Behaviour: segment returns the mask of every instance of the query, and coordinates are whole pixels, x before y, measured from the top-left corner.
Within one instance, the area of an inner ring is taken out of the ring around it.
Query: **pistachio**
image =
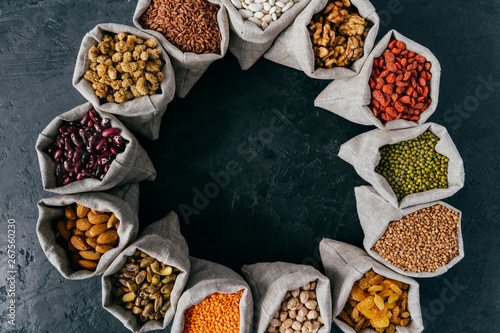
[[[161,293],[165,294],[170,293],[173,288],[173,284],[166,284],[168,285],[164,285],[161,289]]]
[[[134,304],[130,302],[127,303],[123,306],[127,309],[132,309],[134,306]]]
[[[169,266],[167,266],[159,271],[158,272],[159,275],[164,276],[170,276],[168,275],[172,274],[172,268]]]
[[[133,272],[136,271],[137,267],[137,265],[133,264],[130,264],[126,265],[126,270]]]
[[[159,312],[163,303],[163,299],[160,297],[159,297],[155,299],[154,306],[154,310],[155,312]]]
[[[158,274],[154,274],[151,281],[151,284],[155,285],[159,283],[160,281],[160,275]]]
[[[151,303],[150,303],[146,305],[142,313],[142,314],[144,317],[148,317],[154,313],[154,305]]]
[[[135,277],[136,275],[136,273],[134,272],[126,271],[123,273],[124,277],[131,279]]]
[[[155,285],[150,285],[145,291],[148,293],[153,294],[160,290],[160,287],[159,287]]]
[[[141,313],[143,310],[139,307],[135,306],[132,310],[132,313],[136,314],[136,315]]]
[[[160,266],[158,261],[156,259],[150,266],[152,271],[155,273],[156,273],[160,270]]]
[[[123,302],[130,302],[134,301],[136,296],[135,292],[132,291],[128,293],[122,296],[124,297],[122,298]]]
[[[155,260],[154,258],[148,256],[148,257],[143,258],[141,261],[140,265],[143,269],[144,268],[152,264]]]
[[[176,275],[172,274],[170,275],[169,275],[162,279],[161,281],[163,284],[167,284],[171,282],[175,281],[176,277]],[[160,274],[161,270],[159,273]]]
[[[135,278],[135,282],[138,284],[141,284],[144,280],[146,277],[146,271],[143,270],[139,272]]]

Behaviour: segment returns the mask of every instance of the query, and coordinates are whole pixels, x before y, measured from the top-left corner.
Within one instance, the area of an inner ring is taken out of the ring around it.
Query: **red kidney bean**
[[[62,177],[63,173],[64,173],[64,169],[62,163],[58,162],[56,166],[56,176],[58,177]]]
[[[105,138],[112,136],[115,136],[119,134],[119,129],[115,128],[109,128],[102,131],[102,136]]]
[[[88,167],[87,169],[83,169],[82,172],[82,174],[88,177],[92,177],[93,175],[89,169],[88,171]]]
[[[100,139],[97,133],[95,134],[90,138],[89,145],[90,147],[95,148],[98,144],[100,140]]]
[[[95,124],[92,119],[89,119],[87,123],[87,127],[89,128],[93,128],[94,123]]]
[[[94,129],[98,132],[102,132],[102,129],[99,124],[95,123],[93,126]]]
[[[114,155],[116,155],[120,153],[119,149],[117,147],[113,146],[111,147],[110,148],[110,152]]]
[[[61,159],[63,156],[63,150],[61,149],[59,149],[54,153],[53,158],[53,159],[57,161]]]
[[[69,123],[65,121],[63,121],[60,126],[58,130],[62,134],[66,132],[68,127],[69,127]]]
[[[76,164],[81,161],[82,156],[83,154],[83,150],[81,148],[77,148],[74,153],[72,159],[73,164]]]
[[[100,124],[100,125],[102,129],[106,129],[110,127],[111,126],[110,119],[108,118],[103,118]]]
[[[80,180],[84,179],[85,176],[81,173],[78,173],[76,176],[76,180]]]
[[[89,113],[85,113],[83,117],[82,118],[79,123],[80,123],[81,126],[85,126],[88,122],[88,121],[90,118],[90,117]]]
[[[119,146],[121,146],[123,143],[123,138],[119,135],[114,135],[112,139],[115,144]]]
[[[64,149],[67,151],[73,151],[75,148],[74,144],[72,142],[70,137],[67,137],[64,139],[65,143]]]
[[[71,165],[69,161],[67,160],[63,162],[64,169],[67,171],[70,171],[71,169]]]
[[[95,123],[99,124],[100,123],[102,119],[101,118],[95,109],[91,109],[88,113],[90,117],[94,122]]]
[[[98,166],[97,170],[96,168],[95,176],[99,178],[102,176],[100,175],[104,175],[104,167],[105,166],[101,165],[99,166]]]
[[[67,132],[72,133],[73,133],[77,134],[79,129],[75,126],[70,126],[67,128]]]
[[[56,143],[59,149],[64,149],[64,138],[62,136],[58,136],[56,140]]]
[[[97,161],[97,164],[100,165],[104,165],[110,161],[112,157],[112,155],[109,151],[105,151]]]
[[[90,158],[90,153],[86,151],[84,151],[82,155],[81,161],[83,164],[87,164],[89,162]]]
[[[111,161],[107,163],[104,165],[104,173],[107,173],[108,172],[111,165]]]
[[[103,138],[103,140],[102,138],[96,146],[95,149],[98,151],[100,151],[104,149],[108,142],[106,138]]]
[[[65,185],[67,185],[75,181],[76,179],[73,177],[67,177],[62,183],[63,187]]]
[[[75,168],[76,173],[81,173],[83,169],[84,166],[82,162],[81,161],[76,164],[74,170]]]
[[[84,143],[80,137],[80,136],[74,133],[71,134],[71,139],[75,146],[80,147],[84,146]]]

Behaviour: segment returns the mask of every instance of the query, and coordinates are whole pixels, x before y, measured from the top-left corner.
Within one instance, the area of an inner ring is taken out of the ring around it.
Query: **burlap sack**
[[[296,17],[306,6],[311,0],[302,0],[294,5],[277,20],[271,23],[267,29],[263,30],[255,24],[244,19],[230,0],[221,0],[226,7],[228,13],[231,32],[230,34],[229,49],[232,54],[237,58],[241,68],[245,70],[249,69],[271,46],[278,34],[290,25]]]
[[[189,259],[188,246],[183,236],[181,235],[178,217],[173,211],[163,218],[147,227],[139,236],[139,238],[132,243],[124,250],[119,254],[102,276],[102,303],[103,307],[117,318],[129,329],[134,332],[144,332],[154,330],[165,329],[174,316],[180,296],[182,294],[190,273],[190,264]],[[150,320],[142,324],[135,315],[129,310],[119,305],[114,304],[113,300],[111,275],[121,269],[126,261],[127,257],[133,256],[136,250],[141,250],[160,262],[178,269],[181,271],[175,280],[170,299],[171,306],[167,311],[163,320]]]
[[[58,129],[63,120],[70,121],[80,120],[84,114],[93,108],[92,103],[86,103],[64,113],[52,120],[39,136],[36,143],[36,148],[41,171],[43,185],[45,190],[61,194],[65,194],[96,191],[104,191],[114,187],[128,183],[138,182],[144,180],[154,180],[156,176],[156,171],[147,153],[128,129],[116,118],[112,114],[96,111],[103,117],[108,117],[111,121],[111,126],[120,129],[120,135],[129,142],[124,152],[117,155],[106,175],[103,180],[93,178],[89,178],[74,182],[64,186],[56,187],[56,163],[52,157],[47,154],[46,150],[53,144],[58,133]]]
[[[264,54],[264,58],[283,65],[302,71],[310,77],[318,79],[339,79],[353,77],[359,73],[374,45],[379,27],[379,18],[372,4],[367,0],[352,0],[351,3],[359,10],[360,16],[371,22],[373,24],[365,40],[363,56],[348,67],[337,67],[329,69],[323,68],[315,68],[315,61],[312,44],[309,33],[308,26],[314,14],[319,12],[324,9],[329,0],[312,0],[296,18],[293,23],[276,38],[272,47]]]
[[[372,269],[378,274],[388,278],[403,282],[409,285],[408,294],[408,303],[407,308],[411,316],[410,324],[407,326],[396,326],[397,333],[418,333],[423,331],[424,327],[420,306],[419,293],[419,284],[414,280],[408,277],[400,275],[376,261],[369,256],[362,250],[352,245],[330,239],[324,238],[320,244],[320,253],[326,276],[329,278],[332,284],[333,306],[333,321],[343,332],[350,333],[354,333],[355,330],[337,317],[343,309],[347,301],[352,288],[355,282],[362,278],[365,273]],[[360,331],[361,333],[376,332],[373,329],[366,328]]]
[[[184,327],[185,320],[184,315],[185,311],[195,305],[199,304],[207,297],[217,292],[224,294],[232,294],[244,290],[239,304],[240,322],[240,328],[239,333],[250,333],[252,324],[253,314],[253,304],[251,291],[249,286],[241,276],[232,270],[224,266],[208,261],[192,257],[190,257],[191,267],[191,272],[186,285],[186,289],[179,301],[171,332],[182,332]]]
[[[441,69],[439,62],[430,50],[398,33],[397,31],[391,30],[381,39],[368,57],[359,75],[353,78],[349,79],[336,80],[331,83],[319,94],[314,103],[317,106],[332,112],[353,122],[364,125],[374,125],[379,128],[388,130],[413,127],[423,124],[433,114],[437,107],[439,95],[439,89]],[[423,56],[432,64],[430,71],[432,75],[429,95],[432,101],[428,108],[420,116],[419,121],[410,121],[402,119],[397,119],[386,122],[381,120],[374,116],[369,106],[372,99],[371,90],[368,82],[372,72],[374,58],[377,58],[383,54],[392,38],[394,38],[406,44],[407,49]]]
[[[139,225],[138,219],[139,197],[139,186],[136,182],[135,184],[127,184],[121,187],[105,192],[100,192],[79,194],[61,195],[41,200],[38,204],[39,216],[36,228],[37,235],[42,249],[50,262],[54,265],[65,278],[78,280],[92,277],[103,273],[128,242],[136,238]],[[87,207],[95,209],[99,211],[113,212],[120,221],[120,225],[117,231],[119,236],[119,241],[116,247],[102,255],[94,272],[86,270],[75,271],[71,268],[70,259],[65,249],[56,242],[56,235],[57,231],[55,223],[58,219],[65,217],[64,206],[70,205],[76,203],[78,203]]]
[[[416,205],[435,201],[446,198],[451,196],[463,187],[465,175],[462,159],[445,127],[434,123],[428,123],[423,125],[406,129],[390,131],[385,131],[380,129],[376,129],[359,135],[342,145],[339,152],[339,157],[354,166],[355,170],[363,179],[371,184],[380,195],[392,205],[401,209]],[[444,189],[435,189],[408,195],[403,198],[398,202],[396,195],[387,181],[383,176],[375,172],[375,167],[379,164],[380,158],[379,148],[388,144],[393,144],[415,138],[423,133],[428,129],[440,139],[435,148],[437,152],[445,156],[449,159],[448,166],[448,188]]]
[[[125,102],[120,104],[116,103],[105,103],[101,104],[100,100],[96,95],[91,82],[87,81],[84,76],[89,67],[91,62],[88,57],[88,51],[91,46],[95,46],[102,41],[104,34],[116,34],[123,32],[134,35],[145,40],[154,37],[149,34],[136,28],[124,25],[112,23],[105,24],[99,24],[86,34],[82,41],[78,55],[73,76],[73,86],[90,102],[98,109],[113,114],[129,128],[143,135],[147,138],[153,140],[158,139],[160,127],[161,119],[167,108],[168,103],[172,102],[175,92],[175,80],[174,73],[170,59],[161,44],[159,42],[158,47],[161,51],[161,58],[165,63],[162,70],[165,79],[160,83],[161,92],[153,95],[148,95]]]
[[[198,54],[190,52],[183,52],[171,43],[160,33],[154,30],[149,29],[145,29],[140,25],[139,21],[142,15],[151,4],[151,0],[139,0],[133,18],[134,25],[140,30],[147,32],[157,38],[160,43],[169,55],[175,73],[176,85],[176,95],[182,98],[185,97],[198,80],[199,80],[211,63],[224,57],[228,48],[230,35],[229,26],[226,8],[220,0],[206,0],[211,3],[218,4],[220,8],[217,14],[217,18],[221,35],[221,54]]]
[[[422,278],[433,277],[441,275],[446,272],[464,257],[464,249],[461,222],[461,212],[455,208],[441,201],[437,201],[420,205],[414,206],[404,209],[398,209],[394,207],[378,195],[372,186],[361,186],[355,188],[355,192],[358,216],[364,232],[364,239],[363,244],[367,253],[376,260],[400,274],[413,277]],[[377,252],[371,249],[375,244],[384,234],[390,222],[400,220],[405,216],[421,209],[433,206],[438,204],[459,213],[459,232],[457,237],[459,249],[459,254],[447,264],[439,268],[433,272],[424,272],[418,273],[403,270],[390,264]]]
[[[256,323],[256,333],[265,333],[275,313],[281,308],[281,304],[287,292],[301,287],[317,279],[316,295],[318,304],[320,308],[320,315],[325,323],[317,333],[325,333],[330,332],[332,319],[331,314],[332,309],[331,298],[330,282],[327,277],[322,274],[311,266],[294,264],[282,262],[276,262],[272,263],[259,263],[251,265],[246,265],[242,267],[242,271],[245,278],[251,287],[256,307],[255,319]]]

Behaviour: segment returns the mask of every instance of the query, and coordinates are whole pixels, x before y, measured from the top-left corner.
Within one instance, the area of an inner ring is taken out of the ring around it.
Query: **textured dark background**
[[[192,206],[194,192],[212,181],[209,174],[224,171],[229,161],[236,161],[242,170],[197,214],[182,219],[182,229],[192,255],[224,264],[238,271],[243,264],[280,260],[319,266],[318,243],[324,236],[361,246],[363,236],[356,213],[353,187],[364,184],[352,168],[337,157],[339,145],[370,128],[353,124],[326,111],[313,107],[313,100],[329,82],[307,78],[303,73],[262,60],[248,71],[241,71],[234,57],[228,55],[224,60],[214,63],[186,98],[172,102],[163,120],[160,140],[153,142],[141,139],[159,173],[155,182],[141,184],[141,228],[184,204]],[[38,133],[56,116],[84,102],[84,98],[71,86],[71,78],[81,38],[98,23],[113,22],[131,25],[136,1],[1,0],[0,5],[0,215],[0,331],[33,332],[127,332],[120,322],[101,308],[100,278],[67,282],[49,263],[39,245],[35,232],[38,199],[52,195],[43,190],[34,147]],[[500,1],[391,1],[373,0],[383,20],[379,38],[392,28],[430,48],[441,62],[442,72],[439,107],[430,120],[447,127],[465,162],[466,180],[464,189],[446,201],[463,211],[463,229],[466,257],[446,275],[431,279],[420,279],[421,301],[427,332],[496,332],[500,331],[499,244],[499,169],[500,118],[498,104],[500,100],[499,43]],[[14,327],[6,324],[7,221],[15,218],[17,229],[17,321]],[[272,118],[289,114],[283,130],[268,136]],[[484,80],[494,80],[496,85],[485,85]]]

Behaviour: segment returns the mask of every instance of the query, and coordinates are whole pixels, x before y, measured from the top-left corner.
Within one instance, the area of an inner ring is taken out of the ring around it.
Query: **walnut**
[[[90,70],[94,71],[98,71],[97,70],[98,63],[96,62],[92,62],[90,65]]]
[[[135,62],[122,62],[121,65],[121,67],[124,72],[128,72],[130,73],[136,71],[138,68],[138,64]]]
[[[91,46],[91,47],[88,52],[88,56],[89,58],[92,62],[96,62],[100,51],[99,50],[96,46]]]
[[[141,51],[140,58],[141,60],[146,61],[149,59],[149,53],[145,51],[143,51],[142,53]]]
[[[112,94],[108,94],[106,97],[106,101],[109,103],[111,103],[115,102],[115,99]]]
[[[114,93],[114,98],[117,103],[123,103],[127,100],[126,95],[126,93],[124,89],[120,89]]]
[[[99,55],[96,59],[97,62],[101,64],[102,63],[103,63],[108,59],[110,58],[106,55]]]
[[[146,65],[146,62],[143,60],[139,60],[137,61],[138,67],[138,68],[142,70],[145,69]]]
[[[161,51],[160,49],[147,49],[149,59],[159,59]]]
[[[113,89],[114,91],[119,90],[123,88],[123,81],[119,80],[115,80],[113,81],[112,81],[110,85]]]
[[[130,85],[130,89],[134,96],[134,97],[138,98],[136,97],[140,97],[142,96],[138,91],[136,87],[136,85],[132,85],[131,87]]]
[[[110,49],[110,44],[108,40],[108,42],[104,42],[99,43],[98,47],[100,52],[103,54],[108,54],[108,53]]]
[[[339,32],[344,35],[350,36],[354,36],[363,34],[364,28],[365,30],[366,21],[357,14],[354,14],[349,16],[348,21],[339,26]]]
[[[123,32],[119,33],[116,36],[116,37],[119,41],[123,41],[127,36],[127,33]]]
[[[133,60],[132,53],[130,52],[125,52],[123,53],[123,57],[122,61],[125,62],[131,62]]]
[[[112,84],[113,80],[108,77],[110,76],[106,75],[102,77],[99,80],[99,82],[105,84],[109,86]]]
[[[367,21],[359,15],[356,8],[352,6],[349,0],[334,1],[330,0],[322,11],[314,15],[308,27],[313,46],[313,50],[315,57],[315,65],[317,69],[319,67],[328,68],[348,66],[353,62],[362,57],[363,53],[364,40],[368,33],[369,29]]]
[[[131,78],[127,78],[123,80],[122,81],[122,87],[126,89],[130,87],[134,84],[133,80]]]
[[[95,71],[91,70],[87,70],[84,76],[85,79],[93,83],[98,82],[99,82],[99,76]]]
[[[157,72],[156,74],[158,81],[161,81],[159,82],[163,81],[164,77],[164,74],[161,72]]]

